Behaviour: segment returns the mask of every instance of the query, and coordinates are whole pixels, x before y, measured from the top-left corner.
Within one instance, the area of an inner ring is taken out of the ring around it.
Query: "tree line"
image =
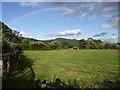
[[[63,49],[77,48],[82,49],[116,49],[120,48],[120,46],[119,48],[120,43],[114,43],[104,42],[100,40],[98,40],[91,38],[86,39],[88,40],[83,39],[79,40],[73,39],[57,38],[52,40],[37,40],[33,38],[29,38],[23,37],[22,36],[18,31],[10,29],[8,26],[1,22],[2,38],[2,49],[3,53],[6,52],[12,52],[14,48],[15,50],[17,48],[24,50],[44,50]]]

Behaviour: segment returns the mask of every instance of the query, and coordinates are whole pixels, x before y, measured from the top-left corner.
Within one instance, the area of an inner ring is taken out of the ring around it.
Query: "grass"
[[[118,52],[114,50],[109,51],[105,50],[68,50],[58,50],[60,51],[55,50],[53,51],[24,51],[24,55],[25,55],[30,58],[34,61],[33,66],[34,71],[36,76],[36,79],[42,78],[43,79],[47,78],[48,80],[52,80],[54,76],[56,76],[60,78],[62,78],[66,80],[70,79],[74,79],[81,80],[81,82],[83,82],[87,84],[82,86],[92,86],[94,83],[101,82],[106,79],[109,79],[114,80],[118,74],[118,58],[117,54]]]
[[[47,79],[48,82],[52,80],[53,80],[54,76],[57,77],[58,77],[66,82],[68,82],[68,80],[71,82],[75,81],[74,80],[74,79],[78,82],[79,86],[84,88],[85,87],[89,88],[92,87],[106,87],[106,85],[111,86],[111,84],[111,83],[107,83],[106,79],[107,80],[111,81],[113,83],[118,78],[118,51],[116,50],[109,50],[111,51],[103,50],[53,50],[49,51],[23,51],[23,55],[30,59],[32,62],[32,67],[35,74],[35,80],[40,79],[45,80],[43,79]],[[18,77],[30,70],[29,66],[24,69],[22,69],[22,71],[17,74],[16,77]],[[115,84],[112,84],[113,86],[114,88],[115,86]],[[22,64],[24,63],[22,62],[21,62]],[[29,78],[29,77],[30,76],[26,77]],[[27,66],[27,63],[26,64]]]

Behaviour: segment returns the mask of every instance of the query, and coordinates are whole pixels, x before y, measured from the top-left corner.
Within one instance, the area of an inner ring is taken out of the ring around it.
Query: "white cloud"
[[[92,15],[96,16],[98,12],[99,15],[104,15],[102,14],[107,15],[105,14],[110,15],[115,14],[116,16],[116,11],[118,11],[117,8],[117,3],[113,3],[112,1],[112,3],[108,2],[107,3],[99,2],[77,2],[69,3],[65,2],[59,3],[58,2],[54,3],[40,3],[39,0],[35,0],[33,1],[35,2],[30,2],[34,0],[32,0],[23,0],[23,2],[20,2],[20,5],[25,6],[32,6],[36,7],[37,6],[42,6],[40,5],[44,6],[44,8],[51,10],[57,10],[61,11],[61,15],[70,16],[74,16],[79,15],[80,17],[84,15],[83,14],[86,16],[91,17]]]
[[[106,23],[108,24],[103,24],[101,27],[104,29],[111,29],[112,28],[112,24],[110,24]]]
[[[29,0],[23,0],[23,1],[19,3],[22,7],[30,7],[28,6],[33,7],[38,7],[39,6],[39,2],[38,4],[37,0],[35,1],[37,2],[32,2]]]
[[[107,3],[101,2],[78,2],[68,3],[64,2],[60,3],[57,2],[53,3],[42,3],[38,2],[38,0],[33,1],[35,2],[30,2],[34,0],[22,0],[25,2],[21,2],[20,5],[27,7],[31,6],[32,7],[39,7],[40,9],[60,11],[60,15],[64,16],[71,17],[77,16],[81,18],[80,19],[97,20],[104,21],[104,24],[100,25],[100,28],[106,29],[110,29],[112,28],[116,29],[118,27],[116,17],[118,17],[118,5],[116,1],[116,3],[110,2],[105,2]]]
[[[31,36],[28,36],[24,35],[23,37],[27,38],[31,38],[35,39],[40,40],[40,38],[36,38]]]
[[[81,33],[80,29],[76,29],[72,30],[68,30],[61,32],[50,34],[53,36],[67,36],[76,35],[80,35]]]
[[[101,28],[106,29],[117,29],[118,27],[118,17],[114,18],[112,18],[112,19],[107,21],[105,24],[101,25]]]
[[[61,15],[70,16],[72,16],[75,12],[76,14],[76,10],[68,8],[62,8],[64,9],[60,9],[63,11]]]
[[[104,13],[105,11],[105,13],[110,11],[114,8],[110,7],[106,7],[108,8],[104,8],[103,11]]]
[[[25,32],[20,32],[20,34],[25,35]]]
[[[13,32],[16,31],[20,33],[18,34],[25,35],[25,32],[21,32],[18,28],[12,28]]]
[[[112,36],[112,38],[117,39],[115,38],[119,38],[116,36]]]
[[[117,43],[118,42],[118,38],[120,37],[117,36],[113,36],[113,37],[105,39],[101,39],[106,42]]]

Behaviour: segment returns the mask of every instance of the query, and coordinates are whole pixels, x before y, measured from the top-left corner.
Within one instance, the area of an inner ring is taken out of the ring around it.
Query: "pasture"
[[[18,68],[21,68],[21,72],[20,72],[14,76],[16,77],[20,77],[28,71],[30,70],[29,65],[31,65],[33,69],[32,68],[32,72],[34,72],[34,78],[35,80],[40,79],[42,80],[47,79],[47,83],[48,82],[54,79],[54,77],[57,77],[67,83],[68,81],[68,80],[72,83],[75,79],[78,85],[79,84],[81,88],[100,87],[105,87],[110,86],[117,87],[115,83],[118,78],[118,51],[116,50],[109,50],[111,51],[105,50],[49,50],[47,51],[23,51],[23,54],[24,56],[21,60],[20,64],[24,66],[22,68],[21,66]],[[30,76],[26,76],[26,78],[30,78]],[[13,83],[15,84],[14,86],[18,84],[18,83]],[[24,87],[26,87],[31,84],[26,83],[29,84]],[[35,87],[31,85],[30,87]],[[14,82],[14,80],[12,81]]]

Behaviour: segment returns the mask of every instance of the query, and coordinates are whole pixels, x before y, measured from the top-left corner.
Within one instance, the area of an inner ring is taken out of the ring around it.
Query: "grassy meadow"
[[[35,76],[34,75],[35,80],[40,79],[42,80],[47,79],[48,82],[52,80],[53,80],[54,77],[59,78],[65,82],[67,83],[69,81],[72,83],[75,79],[81,88],[88,87],[104,87],[113,85],[113,87],[116,87],[114,83],[115,81],[118,77],[118,51],[116,50],[109,50],[111,51],[105,50],[50,50],[46,51],[23,51],[24,58],[26,58],[27,59],[20,59],[22,60],[20,64],[24,64],[23,67],[20,67],[22,71],[15,75],[15,77],[20,77],[31,69],[29,67],[29,62],[33,69],[31,70],[34,72]],[[23,60],[25,61],[26,60],[26,64],[25,62],[23,63]],[[27,76],[27,78],[30,78],[30,76]],[[109,82],[105,81],[107,80],[111,81]],[[29,75],[31,75],[30,73]],[[111,82],[113,83],[110,83]]]

